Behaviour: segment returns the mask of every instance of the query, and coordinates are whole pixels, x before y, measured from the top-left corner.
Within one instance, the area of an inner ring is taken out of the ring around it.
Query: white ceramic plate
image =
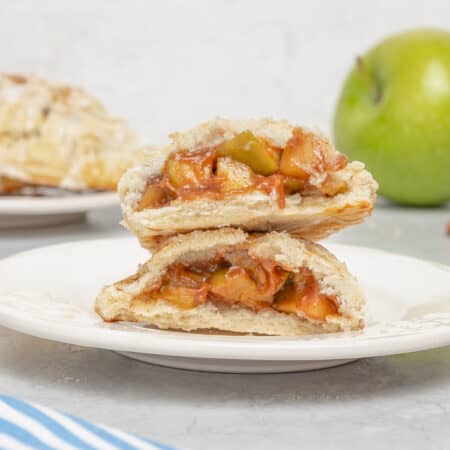
[[[67,223],[79,220],[83,218],[86,212],[95,209],[102,208],[119,204],[118,194],[115,192],[101,192],[75,193],[59,190],[60,191],[48,192],[41,196],[26,196],[22,195],[14,196],[0,196],[0,228],[31,227]]]
[[[302,370],[333,366],[354,359],[422,350],[450,344],[450,268],[431,263],[366,248],[331,244],[327,247],[346,263],[360,281],[368,299],[368,323],[365,331],[293,338],[275,337],[207,335],[156,330],[128,324],[106,324],[93,312],[93,303],[99,288],[134,272],[138,263],[148,258],[148,253],[140,248],[135,239],[126,238],[76,242],[37,249],[19,254],[0,261],[0,324],[24,333],[57,341],[117,351],[138,359],[163,365],[190,369],[235,372],[276,372]]]

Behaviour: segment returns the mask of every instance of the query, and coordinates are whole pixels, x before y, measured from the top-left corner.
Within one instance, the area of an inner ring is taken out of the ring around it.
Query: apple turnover
[[[69,87],[32,76],[0,74],[0,177],[26,184],[52,186],[78,190],[87,189],[115,190],[119,179],[125,170],[137,162],[138,154],[138,139],[122,120],[112,117],[99,102],[81,89]]]
[[[350,162],[322,135],[284,122],[267,119],[243,121],[217,119],[183,133],[171,134],[172,141],[166,148],[148,150],[141,165],[130,170],[122,177],[119,187],[125,225],[139,238],[143,246],[150,248],[167,236],[199,229],[209,229],[230,226],[240,227],[248,231],[287,231],[291,234],[313,240],[323,238],[345,226],[361,222],[372,210],[378,186],[361,162]]]
[[[320,245],[278,232],[249,234],[239,229],[225,228],[220,230],[197,231],[169,238],[157,250],[148,262],[140,266],[136,274],[102,289],[96,300],[96,312],[106,321],[131,321],[166,329],[190,331],[212,330],[222,332],[250,333],[285,336],[362,329],[365,301],[354,277],[350,275],[345,266]]]

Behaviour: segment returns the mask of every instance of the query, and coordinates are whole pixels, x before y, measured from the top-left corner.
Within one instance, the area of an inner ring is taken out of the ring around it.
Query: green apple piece
[[[346,153],[352,159],[363,161],[379,183],[382,195],[396,202],[413,205],[436,205],[450,200],[450,32],[431,29],[418,29],[391,36],[370,50],[358,60],[346,79],[338,103],[334,119],[334,135],[337,148]]]
[[[267,176],[272,174],[278,170],[279,152],[275,149],[269,147],[249,131],[245,131],[219,146],[217,150],[219,156],[228,156],[237,161],[247,164],[255,173]]]

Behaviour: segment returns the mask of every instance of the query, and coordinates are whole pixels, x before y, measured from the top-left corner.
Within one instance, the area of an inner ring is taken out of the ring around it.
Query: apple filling
[[[162,207],[176,199],[190,200],[202,197],[217,199],[241,193],[249,193],[258,190],[274,196],[281,208],[285,206],[285,196],[294,194],[334,196],[348,189],[347,183],[334,173],[348,165],[344,155],[334,150],[328,141],[297,127],[284,148],[274,147],[248,130],[215,147],[210,147],[191,152],[182,150],[171,153],[168,157],[160,175],[149,180],[138,206],[139,210]]]
[[[338,303],[335,297],[321,293],[318,283],[310,269],[303,267],[297,272],[289,272],[275,262],[251,257],[244,248],[225,253],[205,262],[188,265],[177,263],[170,265],[156,285],[140,295],[139,300],[149,302],[163,299],[181,309],[189,309],[210,302],[220,307],[228,307],[235,304],[249,308],[257,312],[271,308],[277,311],[292,314],[312,320],[322,322],[330,315],[339,315]]]

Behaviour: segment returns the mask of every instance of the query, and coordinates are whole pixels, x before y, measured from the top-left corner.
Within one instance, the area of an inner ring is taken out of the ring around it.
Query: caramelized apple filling
[[[327,316],[339,314],[338,304],[336,298],[320,293],[319,285],[310,269],[304,267],[297,273],[289,272],[272,261],[256,259],[249,256],[245,249],[232,251],[217,257],[213,260],[188,266],[181,263],[176,263],[169,266],[157,285],[142,295],[141,300],[148,301],[155,301],[163,299],[181,309],[189,309],[208,302],[224,306],[236,304],[258,311],[271,308],[277,311],[296,315],[318,321],[325,321]]]
[[[342,169],[348,164],[345,156],[335,151],[326,140],[297,127],[284,149],[274,147],[249,131],[245,131],[231,139],[213,148],[205,148],[194,152],[184,151],[174,152],[168,156],[161,175],[149,180],[145,191],[138,205],[138,209],[157,208],[165,205],[178,198],[186,200],[202,197],[218,199],[240,193],[248,193],[258,190],[275,197],[280,207],[285,207],[285,196],[294,194],[334,196],[347,190],[347,183],[333,173]]]

